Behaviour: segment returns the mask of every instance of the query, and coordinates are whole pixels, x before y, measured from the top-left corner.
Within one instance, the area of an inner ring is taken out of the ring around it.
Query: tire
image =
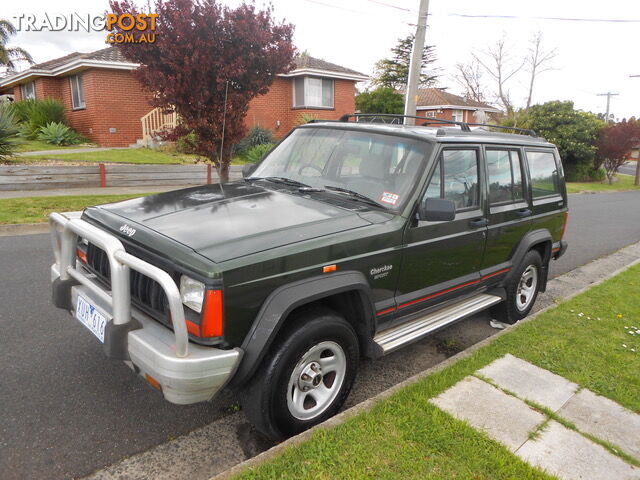
[[[256,429],[269,438],[278,441],[303,431],[329,418],[337,413],[349,394],[357,373],[359,354],[358,338],[350,324],[333,311],[323,308],[315,308],[304,312],[291,319],[290,327],[280,333],[258,370],[240,391],[240,400],[246,416]]]
[[[508,324],[514,324],[528,315],[532,308],[538,295],[541,278],[542,264],[542,260],[540,254],[535,250],[529,250],[509,282],[506,286],[507,297],[505,301],[491,308],[490,312],[495,319]]]

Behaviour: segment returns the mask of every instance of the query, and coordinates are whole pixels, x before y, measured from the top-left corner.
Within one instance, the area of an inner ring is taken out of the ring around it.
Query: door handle
[[[470,221],[469,223],[472,228],[478,228],[487,226],[489,222],[488,219],[483,217],[484,218],[475,219]]]
[[[523,209],[519,210],[515,213],[521,218],[530,216],[532,213],[533,212],[529,209]]]

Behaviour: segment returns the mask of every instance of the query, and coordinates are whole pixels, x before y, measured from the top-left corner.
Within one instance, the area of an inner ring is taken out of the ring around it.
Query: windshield
[[[401,137],[366,132],[324,128],[300,128],[292,133],[269,154],[249,178],[279,177],[297,181],[312,187],[348,194],[364,196],[374,201],[381,206],[395,210],[401,209],[424,169],[425,160],[432,149],[429,144]]]

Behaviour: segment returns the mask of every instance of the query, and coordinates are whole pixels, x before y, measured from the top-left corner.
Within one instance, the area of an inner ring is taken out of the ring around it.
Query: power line
[[[640,19],[597,19],[583,18],[561,17],[531,16],[505,15],[474,15],[468,14],[448,13],[447,16],[461,17],[465,18],[480,19],[492,18],[499,19],[518,19],[541,20],[565,21],[580,22],[614,23],[640,23]]]

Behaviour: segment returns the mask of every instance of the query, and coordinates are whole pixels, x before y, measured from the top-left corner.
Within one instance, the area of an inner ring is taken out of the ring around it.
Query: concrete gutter
[[[528,322],[534,321],[538,316],[555,307],[558,300],[566,301],[598,285],[635,265],[640,263],[640,241],[607,256],[596,260],[549,281],[545,295],[550,300],[545,307],[534,314],[507,328],[477,343],[465,350],[369,399],[348,409],[324,422],[300,434],[289,439],[254,457],[240,463],[226,471],[215,476],[210,480],[225,480],[273,459],[288,448],[302,443],[310,438],[317,430],[332,428],[361,413],[371,410],[375,405],[391,396],[398,391],[416,383],[432,374],[442,370],[462,359],[466,358],[485,346],[490,344],[497,338]],[[585,277],[593,279],[585,284],[574,279],[585,279]]]
[[[11,236],[27,235],[49,233],[49,224],[45,222],[43,223],[15,224],[0,225],[0,237]]]

